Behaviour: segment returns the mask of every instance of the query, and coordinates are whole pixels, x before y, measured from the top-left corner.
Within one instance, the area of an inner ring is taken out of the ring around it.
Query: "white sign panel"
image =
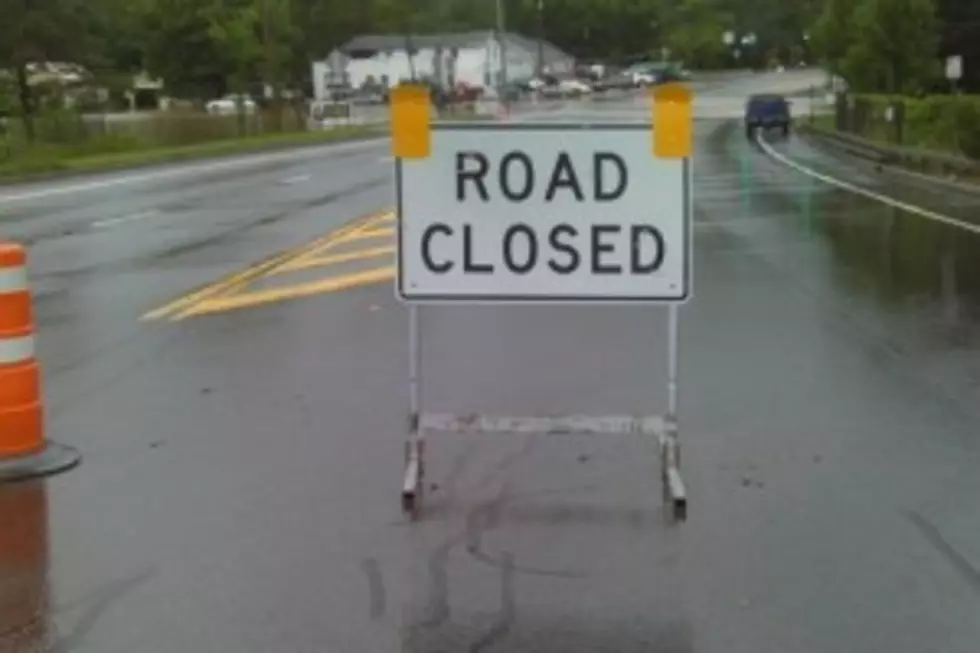
[[[649,124],[574,125],[555,123],[432,124],[431,153],[426,159],[397,159],[396,170],[399,236],[397,285],[400,297],[408,301],[534,302],[684,302],[691,292],[691,160],[654,158]]]
[[[963,73],[962,56],[956,55],[947,57],[946,62],[946,78],[950,80],[958,80],[962,78]]]

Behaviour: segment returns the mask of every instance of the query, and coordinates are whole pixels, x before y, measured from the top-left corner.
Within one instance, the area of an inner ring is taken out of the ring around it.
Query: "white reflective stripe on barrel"
[[[18,291],[26,290],[28,286],[27,272],[24,266],[9,268],[0,268],[0,293],[8,293]]]
[[[10,338],[0,338],[0,364],[10,364],[28,361],[34,357],[34,338],[31,334],[27,336]]]

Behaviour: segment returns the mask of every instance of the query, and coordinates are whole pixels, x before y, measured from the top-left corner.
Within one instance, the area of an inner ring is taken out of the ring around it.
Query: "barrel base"
[[[8,458],[0,458],[0,483],[4,483],[31,479],[55,474],[70,470],[79,464],[81,460],[81,454],[75,449],[71,447],[52,442],[47,442],[42,450],[33,454]]]

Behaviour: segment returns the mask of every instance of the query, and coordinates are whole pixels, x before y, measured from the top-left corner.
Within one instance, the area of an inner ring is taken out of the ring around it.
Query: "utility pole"
[[[280,40],[286,27],[281,23],[289,10],[288,0],[260,0],[262,37],[264,49],[264,76],[263,93],[264,99],[270,100],[273,111],[272,116],[275,123],[274,127],[279,132],[282,128],[282,99],[281,95],[282,75],[282,57]]]
[[[409,22],[406,26],[405,37],[405,44],[411,82],[414,83],[417,81],[417,77],[414,56],[414,44],[411,29],[411,25]]]
[[[415,63],[415,47],[413,37],[413,29],[415,22],[413,19],[412,8],[406,5],[402,9],[401,19],[400,22],[404,31],[404,35],[405,47],[409,69],[410,79],[413,84],[417,81],[417,73]]]
[[[270,4],[271,0],[261,0],[261,16],[262,38],[264,49],[264,70],[263,99],[267,99],[267,93],[273,84],[274,66],[274,46],[272,36],[270,9]]]
[[[544,74],[544,0],[538,0],[537,7],[538,30],[537,57],[537,74],[539,78]]]
[[[498,80],[498,92],[500,100],[504,102],[506,107],[506,99],[504,95],[505,89],[507,82],[507,63],[505,39],[505,18],[504,13],[503,0],[496,0],[496,10],[497,32],[498,49],[501,63]]]

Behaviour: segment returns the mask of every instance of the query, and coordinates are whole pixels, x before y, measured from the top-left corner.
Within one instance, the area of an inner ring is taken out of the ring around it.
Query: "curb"
[[[952,161],[959,163],[956,169],[969,171],[980,176],[980,165],[976,162],[951,155],[938,154],[879,145],[861,137],[835,133],[825,129],[803,124],[799,126],[797,131],[816,147],[841,152],[875,168],[879,172],[884,172],[910,178],[920,182],[941,186],[969,194],[980,195],[980,179],[976,182],[964,181],[918,170],[911,167],[916,161],[920,165],[931,160],[941,166]],[[903,155],[911,158],[903,160]],[[952,174],[956,175],[956,170],[951,170]]]

